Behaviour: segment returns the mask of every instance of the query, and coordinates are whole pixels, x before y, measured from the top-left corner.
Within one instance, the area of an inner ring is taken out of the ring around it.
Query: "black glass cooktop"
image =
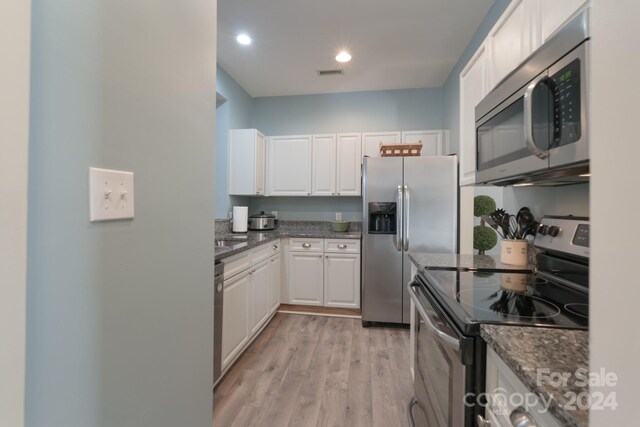
[[[588,293],[549,280],[539,275],[526,273],[450,271],[425,270],[421,274],[425,286],[464,333],[469,334],[478,334],[480,324],[485,323],[584,329],[588,329]]]

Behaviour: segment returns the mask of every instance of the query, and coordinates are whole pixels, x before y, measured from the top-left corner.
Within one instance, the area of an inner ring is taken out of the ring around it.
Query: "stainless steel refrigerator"
[[[410,301],[406,285],[410,281],[411,265],[407,252],[455,253],[457,249],[458,182],[457,177],[457,156],[427,156],[422,157],[364,157],[363,168],[362,294],[362,320],[364,325],[376,322],[406,324],[410,322]]]

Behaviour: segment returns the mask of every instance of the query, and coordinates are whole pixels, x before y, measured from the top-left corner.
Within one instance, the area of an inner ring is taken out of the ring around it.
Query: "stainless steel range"
[[[411,421],[415,426],[446,427],[473,426],[476,418],[485,414],[482,406],[464,400],[466,394],[480,395],[484,391],[485,383],[486,345],[480,337],[480,325],[492,324],[579,329],[588,329],[588,287],[589,223],[586,217],[543,217],[534,245],[543,251],[537,257],[537,271],[509,271],[490,269],[460,270],[456,268],[422,269],[407,286],[416,308],[414,362],[415,397],[410,411]]]

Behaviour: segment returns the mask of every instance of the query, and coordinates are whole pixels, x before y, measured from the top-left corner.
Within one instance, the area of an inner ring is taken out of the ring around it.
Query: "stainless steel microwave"
[[[589,163],[587,97],[589,40],[587,10],[573,19],[495,87],[476,107],[476,182],[500,185],[508,185],[527,182],[551,185],[558,185],[588,180]]]

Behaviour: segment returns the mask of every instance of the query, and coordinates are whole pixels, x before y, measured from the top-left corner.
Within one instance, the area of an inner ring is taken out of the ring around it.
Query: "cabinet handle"
[[[304,248],[310,248],[311,246],[311,244],[307,243],[303,243],[302,246]]]
[[[312,193],[308,192],[307,195],[310,195]]]
[[[491,423],[490,421],[485,419],[483,416],[479,415],[477,415],[477,427],[491,427]]]
[[[338,244],[337,247],[339,249],[346,249],[347,247],[347,245],[345,244]]]
[[[522,407],[516,407],[512,412],[509,417],[511,422],[514,427],[537,427],[537,425],[526,410]]]
[[[274,250],[278,249],[278,245],[274,244],[273,247]]]

